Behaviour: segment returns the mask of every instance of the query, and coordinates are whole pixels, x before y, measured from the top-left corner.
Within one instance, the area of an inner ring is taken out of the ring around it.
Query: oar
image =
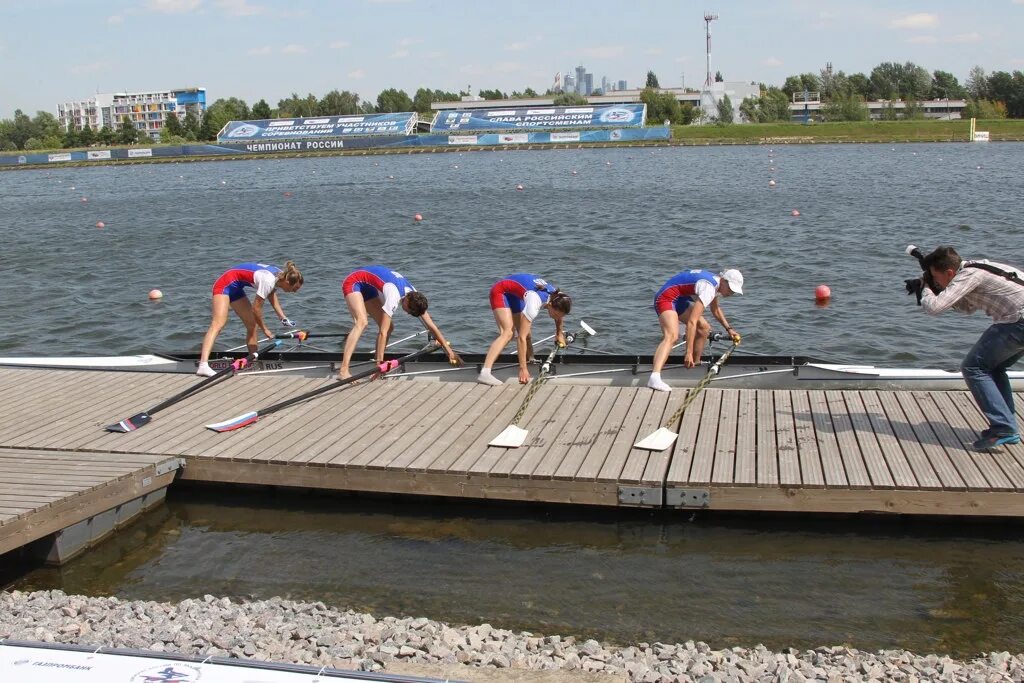
[[[183,400],[236,373],[255,362],[260,356],[269,352],[281,344],[281,340],[273,340],[270,344],[243,358],[237,359],[225,368],[147,410],[134,415],[119,422],[105,427],[106,431],[123,433],[136,430],[150,422],[154,414]]]
[[[547,358],[542,364],[539,376],[532,381],[522,403],[512,421],[502,432],[489,442],[490,446],[509,448],[517,448],[523,446],[529,431],[518,425],[524,414],[529,403],[542,384],[546,381],[551,365],[556,355],[563,348],[556,344]],[[574,342],[577,336],[583,337],[597,335],[591,327],[581,320],[580,325],[582,330],[579,334],[566,334],[566,346]]]
[[[662,427],[635,443],[634,447],[646,450],[657,451],[664,451],[676,441],[678,434],[670,429],[679,419],[687,407],[694,399],[712,380],[718,373],[721,367],[737,347],[735,341],[732,346],[711,366],[705,375],[690,392],[680,408],[672,414]]]
[[[206,425],[206,428],[220,433],[239,429],[255,422],[260,418],[276,412],[292,405],[353,383],[359,380],[376,375],[383,375],[405,363],[410,362],[435,351],[439,346],[434,340],[417,351],[397,359],[384,361],[365,371],[316,389],[259,410],[247,412],[225,421]]]
[[[301,342],[311,338],[343,338],[348,336],[349,332],[335,333],[312,333],[302,330],[296,331],[288,331],[275,334],[275,339],[297,339]],[[235,351],[245,347],[245,344],[227,349],[228,352]],[[268,338],[262,338],[258,343],[271,340]]]

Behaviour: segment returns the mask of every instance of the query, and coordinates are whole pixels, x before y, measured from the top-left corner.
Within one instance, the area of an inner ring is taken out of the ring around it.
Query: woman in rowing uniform
[[[345,379],[351,376],[350,361],[362,333],[368,324],[368,317],[372,317],[379,326],[375,350],[375,358],[378,363],[383,361],[385,349],[393,327],[392,317],[399,305],[407,313],[419,319],[427,330],[442,347],[453,365],[462,365],[462,360],[453,350],[427,312],[428,302],[424,294],[418,292],[404,276],[383,266],[373,265],[357,269],[347,276],[342,285],[345,300],[353,320],[353,325],[346,339],[339,378]]]
[[[274,336],[263,320],[263,303],[268,300],[284,326],[293,327],[294,323],[287,318],[278,300],[277,291],[297,292],[303,284],[303,276],[292,261],[287,261],[284,268],[261,263],[249,262],[237,265],[222,274],[213,286],[212,309],[212,321],[203,341],[199,365],[196,374],[202,376],[211,376],[216,373],[207,363],[216,339],[227,321],[229,305],[246,326],[246,343],[250,354],[257,351],[257,326],[269,339]],[[244,290],[248,287],[255,287],[256,295],[251,304]]]
[[[531,379],[527,364],[533,356],[531,331],[532,323],[542,309],[546,309],[556,326],[556,343],[565,346],[563,326],[564,317],[571,311],[572,299],[537,275],[525,273],[517,273],[508,276],[493,285],[490,291],[490,305],[500,333],[490,346],[477,381],[484,384],[499,386],[503,383],[493,376],[491,370],[501,352],[514,336],[518,336],[517,347],[519,366],[519,380],[521,384],[529,383]]]
[[[686,350],[684,360],[685,367],[692,368],[699,362],[711,328],[703,315],[705,308],[709,309],[737,345],[740,341],[740,336],[728,323],[719,305],[718,295],[729,297],[733,294],[742,294],[743,276],[739,270],[729,268],[717,276],[706,270],[691,270],[682,272],[669,279],[658,292],[655,298],[655,308],[658,314],[663,338],[656,350],[651,374],[647,386],[658,391],[670,391],[671,387],[661,379],[661,371],[678,339],[680,323],[684,323],[686,327]]]

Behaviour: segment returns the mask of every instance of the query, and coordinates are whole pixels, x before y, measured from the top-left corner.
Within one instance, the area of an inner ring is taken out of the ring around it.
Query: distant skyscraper
[[[575,77],[571,74],[567,73],[563,78],[563,85],[562,92],[568,93],[569,92],[576,92],[576,81]]]
[[[582,65],[578,65],[575,70],[575,79],[576,87],[575,92],[578,94],[586,94],[584,88],[586,73],[585,67]]]
[[[610,82],[607,76],[603,76],[601,80],[601,89],[603,93],[607,93],[611,90],[610,86]]]
[[[589,96],[593,93],[593,74],[588,72],[584,77],[585,84],[582,90],[584,95]]]
[[[627,81],[625,80],[619,80],[617,84],[617,90],[622,91],[627,90]]]

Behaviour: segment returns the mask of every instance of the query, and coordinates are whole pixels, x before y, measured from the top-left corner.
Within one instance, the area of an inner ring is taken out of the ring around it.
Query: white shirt
[[[400,302],[403,297],[410,292],[416,291],[414,287],[404,287],[401,292],[398,286],[390,282],[386,282],[383,286],[381,293],[382,305],[383,312],[388,316],[392,317]]]
[[[268,298],[276,286],[277,280],[277,276],[270,271],[261,269],[253,272],[253,281],[256,291],[256,295],[265,300]]]

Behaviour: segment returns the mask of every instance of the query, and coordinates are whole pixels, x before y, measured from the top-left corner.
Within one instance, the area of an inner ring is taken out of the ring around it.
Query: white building
[[[57,105],[57,118],[66,131],[70,128],[81,130],[87,124],[95,131],[105,126],[116,130],[126,115],[138,131],[157,139],[169,113],[175,113],[180,121],[190,112],[200,120],[206,109],[206,88],[193,87],[162,91],[107,93],[97,94],[87,100],[61,103]]]

